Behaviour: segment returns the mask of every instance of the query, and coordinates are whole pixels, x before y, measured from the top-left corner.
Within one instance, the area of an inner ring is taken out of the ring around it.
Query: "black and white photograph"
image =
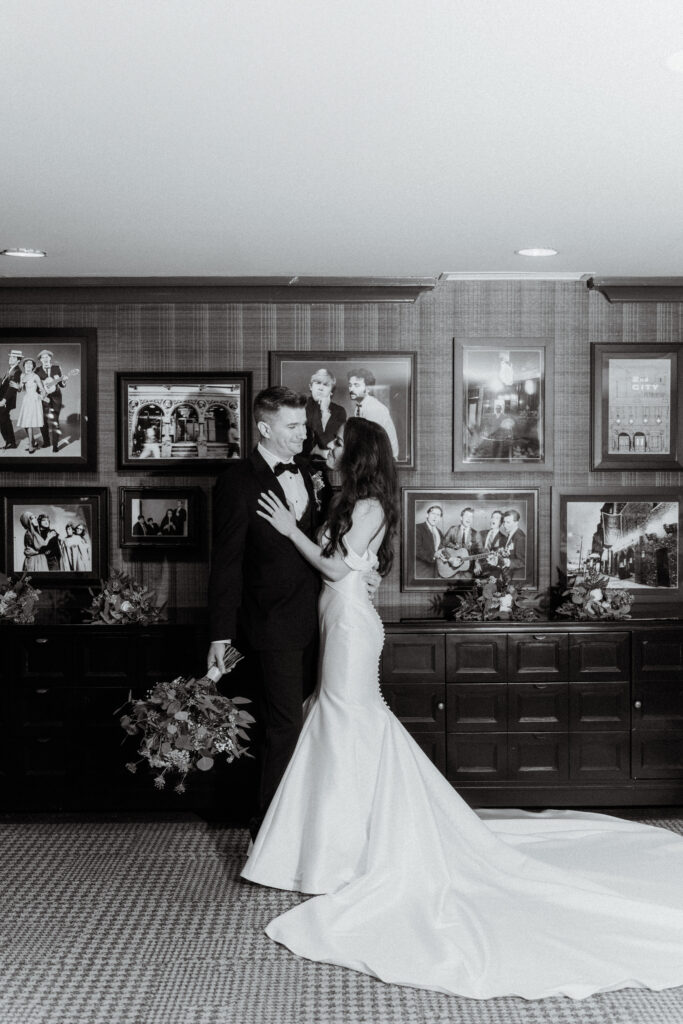
[[[558,524],[553,549],[556,563],[567,576],[577,576],[591,560],[608,581],[607,587],[631,591],[639,603],[673,602],[680,599],[681,521],[682,501],[680,489],[634,487],[583,491],[553,489],[553,522]]]
[[[1,490],[4,567],[6,573],[27,573],[42,586],[68,586],[97,580],[106,573],[108,540],[108,491],[104,488],[12,488]]]
[[[219,470],[230,460],[242,458],[249,450],[250,424],[251,372],[226,373],[166,374],[133,372],[117,374],[117,418],[118,464],[120,469],[140,469],[148,472],[160,469],[178,469],[182,464],[182,472],[205,473]]]
[[[276,351],[270,353],[270,384],[284,385],[307,397],[307,434],[304,452],[314,462],[323,460],[327,446],[333,439],[340,425],[353,416],[361,416],[379,423],[387,432],[397,468],[412,468],[415,464],[416,353],[307,351],[301,352]]]
[[[552,466],[553,351],[548,340],[491,339],[485,340],[454,339],[454,469],[462,471],[468,469],[518,471],[532,468],[550,470]]]
[[[537,490],[485,491],[476,492],[452,487],[434,491],[404,487],[402,505],[403,524],[401,584],[403,590],[439,590],[454,586],[469,589],[474,580],[490,576],[499,577],[504,566],[512,579],[518,587],[534,587],[537,581]]]
[[[201,526],[199,519],[202,490],[196,487],[188,488],[171,486],[162,488],[141,488],[119,487],[119,542],[121,548],[184,548],[196,546],[199,541]]]
[[[96,457],[96,407],[97,403],[96,350],[97,334],[96,330],[38,329],[2,329],[0,334],[0,465],[4,471],[43,470],[73,471],[94,468]]]

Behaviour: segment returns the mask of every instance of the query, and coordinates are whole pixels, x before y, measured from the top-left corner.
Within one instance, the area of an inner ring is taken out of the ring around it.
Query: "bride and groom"
[[[218,481],[211,592],[214,633],[224,641],[211,646],[210,659],[218,664],[226,642],[237,637],[237,617],[261,667],[263,689],[259,710],[266,728],[261,806],[263,818],[251,828],[255,840],[242,874],[247,881],[313,895],[267,925],[267,934],[303,958],[350,967],[386,981],[475,998],[516,995],[531,999],[562,994],[575,998],[622,987],[665,988],[683,984],[683,839],[668,831],[590,812],[473,811],[436,769],[383,702],[378,684],[383,628],[371,602],[365,577],[370,566],[388,572],[398,516],[396,475],[388,439],[379,426],[361,418],[349,420],[328,459],[342,474],[342,489],[331,504],[322,536],[314,541],[310,481],[295,459],[306,432],[298,397],[280,388],[258,395],[255,412],[262,443],[249,460],[230,466]],[[316,643],[315,601],[319,591],[320,665],[316,686],[304,652]],[[279,661],[286,662],[288,683],[268,675]],[[278,460],[298,468],[281,472]],[[292,481],[300,483],[297,503]]]

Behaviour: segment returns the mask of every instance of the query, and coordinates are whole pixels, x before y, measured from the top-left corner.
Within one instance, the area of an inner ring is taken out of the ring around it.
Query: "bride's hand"
[[[286,537],[290,537],[296,529],[296,518],[291,506],[286,507],[274,492],[269,491],[266,493],[262,492],[258,500],[263,510],[257,508],[257,514],[268,521],[281,534]]]

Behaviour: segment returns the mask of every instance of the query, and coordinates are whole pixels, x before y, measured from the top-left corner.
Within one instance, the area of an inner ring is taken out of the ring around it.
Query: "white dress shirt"
[[[308,493],[300,470],[295,473],[286,472],[278,475],[278,480],[285,494],[287,500],[294,510],[295,515],[298,521],[305,512],[308,505]],[[295,464],[293,458],[284,461],[266,449],[259,442],[258,451],[272,470],[281,462]]]

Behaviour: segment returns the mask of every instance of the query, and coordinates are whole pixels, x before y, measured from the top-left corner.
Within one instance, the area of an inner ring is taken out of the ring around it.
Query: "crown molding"
[[[649,278],[627,277],[590,277],[587,282],[587,287],[600,293],[609,303],[676,303],[683,302],[683,277],[655,277]]]

